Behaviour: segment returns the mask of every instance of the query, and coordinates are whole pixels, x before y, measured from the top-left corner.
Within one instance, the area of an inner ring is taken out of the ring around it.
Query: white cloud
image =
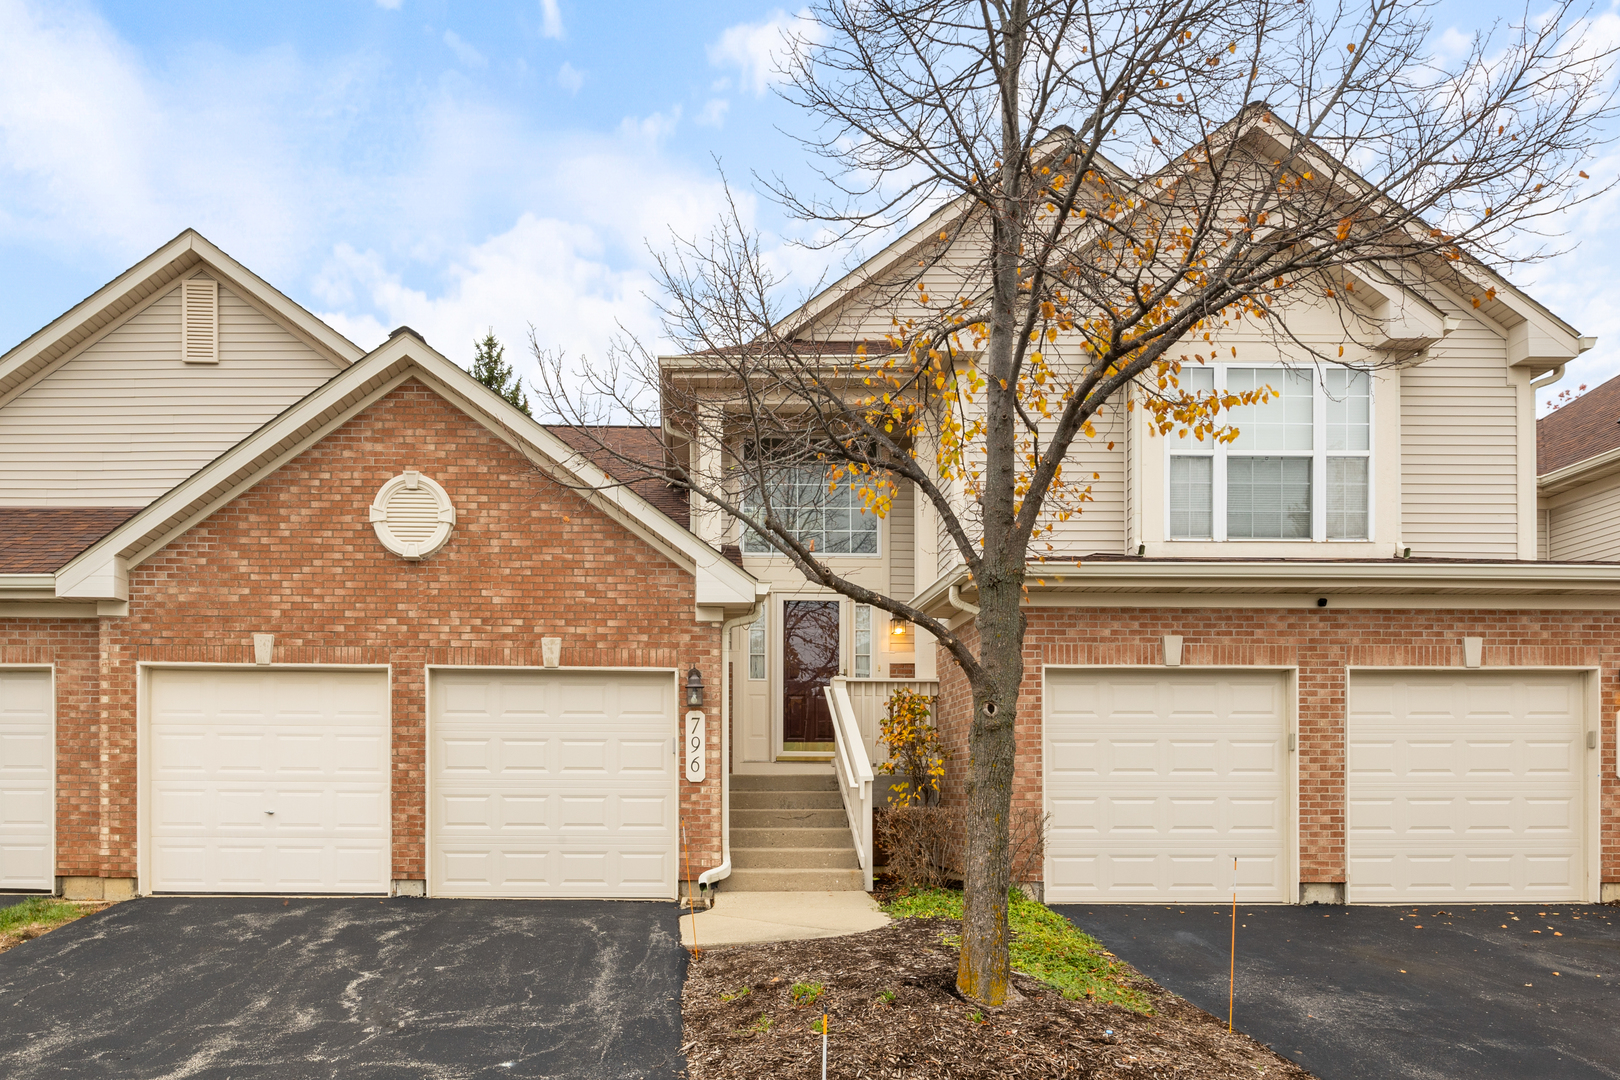
[[[582,86],[585,78],[585,73],[573,67],[570,63],[565,61],[558,70],[556,78],[559,85],[571,94],[577,93]]]
[[[764,22],[735,24],[722,32],[718,40],[707,47],[708,58],[715,66],[733,66],[739,69],[739,83],[745,88],[751,88],[756,95],[762,95],[770,85],[782,81],[781,70],[789,59],[797,42],[810,42],[816,39],[818,26],[807,8],[792,16],[777,8]]]
[[[399,10],[402,4],[403,0],[376,0],[377,6],[386,10]]]
[[[561,348],[573,355],[600,359],[620,323],[651,340],[657,334],[657,317],[645,295],[651,291],[651,280],[640,268],[616,269],[607,261],[603,236],[590,226],[524,214],[505,232],[469,247],[449,266],[442,289],[431,292],[405,284],[382,254],[339,245],[322,273],[317,290],[340,309],[322,313],[320,317],[367,349],[382,343],[392,328],[408,324],[444,355],[465,366],[470,363],[474,340],[491,327],[508,348],[507,358],[527,381],[536,372],[527,347],[528,325],[533,324],[541,344]]]
[[[721,98],[715,98],[709,100],[701,111],[694,119],[695,124],[702,126],[722,127],[729,108],[729,100]]]
[[[643,118],[626,117],[620,124],[619,131],[621,136],[643,140],[653,146],[657,146],[671,135],[677,129],[682,113],[682,108],[677,103],[667,114],[661,111],[653,113]]]
[[[542,35],[547,38],[560,39],[564,37],[564,29],[559,7],[558,0],[540,0],[542,19]]]
[[[445,30],[443,40],[447,47],[452,51],[459,61],[468,66],[481,68],[487,66],[487,60],[477,49],[463,39],[452,30]]]

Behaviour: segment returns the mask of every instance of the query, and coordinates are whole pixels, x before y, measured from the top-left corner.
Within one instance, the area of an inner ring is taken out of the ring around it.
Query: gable
[[[246,589],[270,603],[321,604],[336,619],[396,620],[404,589],[416,618],[438,607],[441,615],[420,620],[453,640],[464,625],[498,618],[519,633],[557,620],[564,612],[511,601],[535,592],[538,583],[565,588],[578,602],[565,616],[583,620],[633,590],[644,598],[691,603],[692,574],[592,505],[580,494],[540,471],[522,454],[417,377],[406,378],[170,541],[129,572],[132,609],[144,600],[182,606],[200,617],[228,613],[235,596]],[[409,470],[443,487],[456,516],[447,544],[417,562],[389,552],[377,536],[368,511],[382,486]],[[626,629],[626,643],[638,632]]]
[[[768,589],[655,508],[633,490],[613,483],[599,468],[552,433],[438,353],[406,328],[400,328],[380,347],[343,370],[175,486],[56,572],[53,593],[59,598],[126,601],[130,572],[373,404],[411,379],[421,383],[525,460],[536,478],[546,475],[695,577],[699,619],[717,620],[736,607],[747,611]],[[431,431],[412,433],[412,446],[430,447]]]
[[[0,507],[139,507],[151,502],[335,374],[339,366],[225,280],[218,283],[218,363],[187,363],[182,359],[181,288],[190,275],[160,292],[81,349],[64,357],[0,400]]]

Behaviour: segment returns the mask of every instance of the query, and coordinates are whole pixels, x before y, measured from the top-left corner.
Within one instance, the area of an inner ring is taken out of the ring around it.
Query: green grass
[[[1062,992],[1069,999],[1091,998],[1112,1002],[1141,1013],[1152,1012],[1145,996],[1127,986],[1127,967],[1106,952],[1098,941],[1076,928],[1062,916],[1014,889],[1009,896],[1009,925],[1013,935],[1009,948],[1012,967]],[[942,918],[959,920],[962,916],[962,895],[959,890],[931,889],[900,896],[884,906],[885,913],[897,918]],[[958,947],[960,938],[946,937],[946,943]]]
[[[87,909],[75,903],[62,901],[51,896],[37,896],[0,909],[0,933],[8,933],[32,924],[39,924],[51,928],[70,922],[86,914]]]
[[[822,983],[801,982],[791,985],[791,997],[795,1006],[803,1007],[814,1004],[825,989]]]
[[[750,995],[752,991],[750,986],[745,985],[733,991],[722,992],[719,999],[723,1002],[730,1002],[744,997]]]

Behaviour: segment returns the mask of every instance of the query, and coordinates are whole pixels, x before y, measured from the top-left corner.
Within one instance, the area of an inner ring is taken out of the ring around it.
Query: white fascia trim
[[[61,598],[127,601],[129,597],[128,583],[129,561],[115,552],[106,552],[101,557],[88,560],[75,559],[55,574],[55,595]]]
[[[698,603],[734,607],[754,604],[758,582],[627,488],[611,485],[608,476],[559,439],[412,335],[402,333],[334,377],[86,550],[56,573],[59,586],[64,579],[81,588],[100,587],[116,573],[108,561],[140,541],[153,528],[240,470],[251,467],[253,471],[220,495],[194,508],[182,523],[129,553],[129,567],[137,566],[175,538],[404,381],[419,372],[434,388],[547,471],[560,470],[579,488],[587,500],[672,557],[695,568]],[[365,383],[397,365],[400,369],[345,409],[336,407]],[[293,446],[265,459],[288,433],[313,425],[312,431]],[[127,568],[123,595],[97,594],[97,598],[127,600]]]
[[[1620,466],[1620,446],[1549,472],[1537,478],[1537,488],[1542,495],[1556,494],[1604,476],[1613,471],[1616,466]]]
[[[55,573],[17,573],[15,574],[0,574],[0,600],[41,600],[53,598],[55,594]]]
[[[579,491],[587,501],[636,533],[639,537],[695,569],[697,605],[739,607],[754,605],[760,582],[658,510],[627,486],[616,482],[588,458],[476,380],[463,369],[409,335],[400,335],[378,351],[383,352],[396,341],[414,341],[423,348],[410,351],[409,359],[420,367],[439,391],[459,401],[470,415],[553,475],[558,481]],[[535,460],[536,451],[544,460]]]
[[[1546,595],[1552,606],[1558,606],[1558,594],[1577,592],[1620,594],[1620,564],[1527,562],[1443,564],[1292,562],[1189,562],[1109,561],[1057,567],[1050,563],[1030,565],[1027,570],[1030,598],[1041,597],[1038,606],[1058,605],[1070,597],[1075,607],[1103,597],[1086,589],[1128,590],[1146,594],[1185,593],[1206,598],[1212,593],[1231,592],[1233,606],[1240,606],[1241,595],[1310,592],[1330,595],[1337,590],[1353,590],[1363,596],[1383,591],[1399,596],[1419,594],[1436,598],[1458,594],[1498,595],[1503,594]],[[963,568],[932,583],[915,601],[920,609],[947,605],[950,592],[965,586],[970,579]]]
[[[133,288],[188,251],[194,252],[202,261],[227,278],[245,296],[268,309],[304,336],[317,348],[338,359],[343,366],[354,363],[365,354],[363,350],[219,249],[190,227],[0,357],[0,381]]]
[[[319,350],[338,360],[340,366],[346,367],[357,362],[367,354],[364,350],[234,259],[193,229],[188,229],[184,236],[189,237],[190,247],[206,263],[229,279],[228,283],[249,298],[267,308],[284,323],[304,337]]]

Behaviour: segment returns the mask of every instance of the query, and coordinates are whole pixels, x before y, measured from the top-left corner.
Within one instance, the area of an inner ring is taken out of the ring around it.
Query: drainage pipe
[[[959,611],[973,615],[980,614],[980,607],[969,603],[961,598],[958,586],[953,584],[949,587],[947,600],[950,604]]]
[[[721,675],[722,679],[721,738],[721,756],[720,773],[722,788],[721,820],[722,862],[717,866],[703,872],[698,877],[699,895],[719,881],[729,877],[732,870],[729,839],[730,779],[731,699],[730,657],[732,632],[739,626],[750,625],[758,618],[768,599],[768,593],[758,597],[755,605],[748,614],[723,622],[721,633]]]
[[[1567,364],[1561,363],[1549,372],[1534,380],[1529,385],[1531,390],[1535,391],[1542,387],[1556,382],[1563,377]]]

